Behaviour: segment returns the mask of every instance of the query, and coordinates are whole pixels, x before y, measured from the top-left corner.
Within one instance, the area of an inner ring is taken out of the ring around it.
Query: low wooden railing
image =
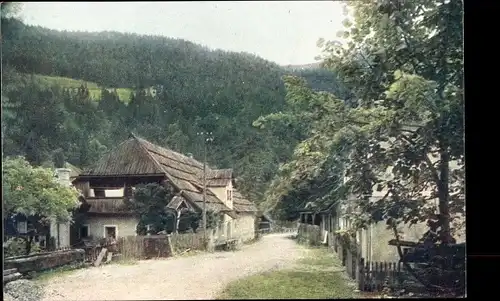
[[[295,227],[293,228],[281,228],[263,229],[259,229],[258,232],[262,234],[282,233],[295,233],[297,232],[297,228]]]

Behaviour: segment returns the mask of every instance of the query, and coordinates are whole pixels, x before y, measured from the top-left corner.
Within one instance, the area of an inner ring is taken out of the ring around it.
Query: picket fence
[[[359,269],[358,284],[361,291],[377,292],[382,291],[385,286],[392,288],[398,287],[401,283],[403,275],[402,264],[401,262],[365,262],[364,258],[361,258],[359,264]]]

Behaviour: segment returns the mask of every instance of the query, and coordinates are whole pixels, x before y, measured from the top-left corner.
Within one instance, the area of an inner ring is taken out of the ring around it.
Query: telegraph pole
[[[202,136],[203,140],[203,205],[202,220],[203,224],[204,236],[205,242],[207,238],[207,220],[206,199],[206,188],[207,190],[206,183],[206,169],[207,147],[207,142],[209,142],[213,141],[212,132],[201,132],[196,134]]]

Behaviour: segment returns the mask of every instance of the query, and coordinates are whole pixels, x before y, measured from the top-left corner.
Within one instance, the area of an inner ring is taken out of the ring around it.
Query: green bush
[[[11,238],[4,242],[3,246],[4,252],[4,256],[7,257],[19,256],[26,255],[26,245],[27,241],[23,238],[17,238],[19,237],[15,238]],[[32,243],[30,254],[38,253],[42,250],[38,244],[36,243]]]
[[[5,257],[9,257],[25,255],[26,249],[26,240],[21,238],[11,238],[4,242],[3,248],[4,250],[4,255]]]

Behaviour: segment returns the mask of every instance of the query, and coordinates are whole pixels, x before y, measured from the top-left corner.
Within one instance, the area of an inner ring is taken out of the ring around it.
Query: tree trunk
[[[442,243],[447,244],[454,242],[450,232],[450,225],[449,202],[449,154],[445,151],[440,152],[439,175],[440,180],[438,184],[439,210],[439,214],[440,236]]]

